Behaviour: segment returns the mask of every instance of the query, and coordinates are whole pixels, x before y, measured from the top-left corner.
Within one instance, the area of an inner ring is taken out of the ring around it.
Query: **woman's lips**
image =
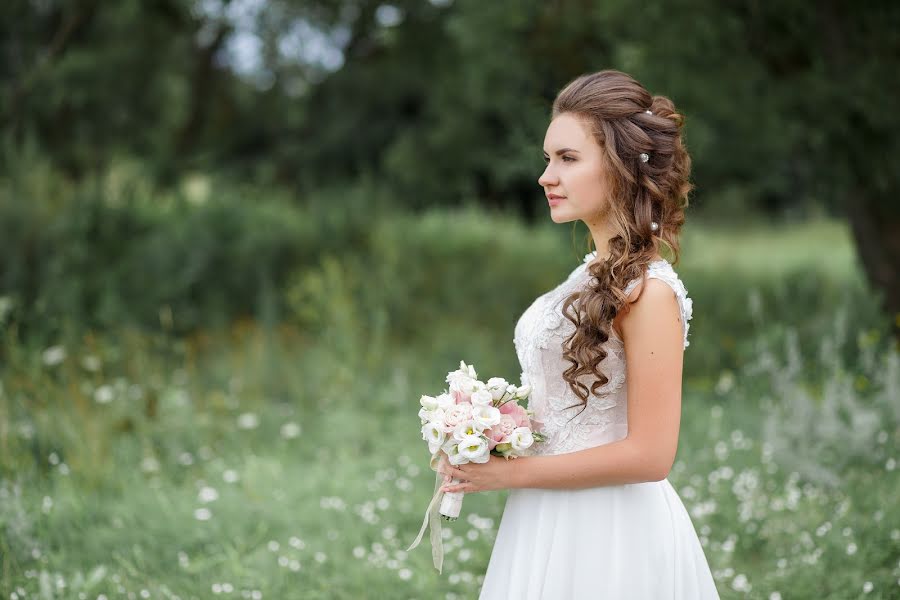
[[[553,207],[556,206],[561,203],[564,198],[564,197],[559,196],[555,195],[547,195],[549,206]]]

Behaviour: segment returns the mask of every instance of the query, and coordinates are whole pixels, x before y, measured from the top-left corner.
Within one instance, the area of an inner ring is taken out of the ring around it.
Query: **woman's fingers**
[[[446,484],[442,486],[442,490],[446,492],[456,492],[471,493],[475,491],[472,486],[471,482],[462,482],[454,485],[452,484]]]
[[[444,482],[449,482],[454,478],[459,479],[463,479],[463,473],[461,469],[450,464],[447,459],[446,455],[442,455],[439,461],[437,472],[443,475]]]

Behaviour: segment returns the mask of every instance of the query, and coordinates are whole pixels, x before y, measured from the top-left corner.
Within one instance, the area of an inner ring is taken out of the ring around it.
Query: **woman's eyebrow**
[[[580,152],[576,150],[571,148],[563,148],[558,150],[554,153],[558,156],[561,155],[567,152],[571,152],[578,153]],[[546,151],[542,152],[545,156],[548,155]]]

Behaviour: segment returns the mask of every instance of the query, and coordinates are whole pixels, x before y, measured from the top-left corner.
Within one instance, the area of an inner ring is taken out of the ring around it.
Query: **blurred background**
[[[470,495],[460,520],[445,529],[445,572],[435,573],[427,544],[407,554],[434,486],[417,414],[419,395],[437,393],[462,359],[482,375],[519,379],[511,332],[530,301],[559,283],[589,250],[585,226],[552,224],[540,186],[543,138],[553,97],[572,77],[605,68],[623,69],[682,110],[695,181],[677,269],[695,303],[686,357],[681,438],[672,480],[693,518],[723,598],[900,598],[900,452],[900,205],[898,201],[900,4],[893,2],[619,1],[325,0],[13,0],[0,4],[0,592],[3,598],[431,598],[476,599],[507,492]]]

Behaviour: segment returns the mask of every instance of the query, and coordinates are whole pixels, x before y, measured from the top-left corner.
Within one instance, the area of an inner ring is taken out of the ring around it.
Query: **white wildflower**
[[[259,422],[259,418],[256,414],[251,412],[240,414],[237,420],[237,426],[241,429],[254,429],[258,426]]]
[[[299,436],[301,432],[301,427],[297,423],[293,422],[287,422],[282,425],[280,429],[280,435],[285,439],[291,439],[295,438]]]
[[[44,350],[42,354],[42,359],[45,365],[50,366],[54,366],[63,362],[66,357],[66,351],[64,347],[59,345],[52,346]]]

